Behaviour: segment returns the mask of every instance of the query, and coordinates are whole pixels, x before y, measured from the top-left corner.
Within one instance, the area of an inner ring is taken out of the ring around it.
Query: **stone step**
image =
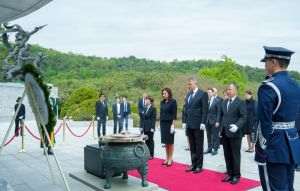
[[[119,190],[126,191],[166,191],[157,185],[153,183],[149,182],[149,186],[147,187],[142,187],[141,184],[141,180],[135,177],[129,176],[128,180],[123,180],[121,176],[112,178],[112,184],[110,189],[104,189],[105,179],[102,179],[98,177],[88,173],[86,171],[82,170],[83,171],[80,171],[69,173],[69,176],[74,179],[84,184],[92,189],[96,191],[108,191],[106,190],[113,191],[121,191]]]

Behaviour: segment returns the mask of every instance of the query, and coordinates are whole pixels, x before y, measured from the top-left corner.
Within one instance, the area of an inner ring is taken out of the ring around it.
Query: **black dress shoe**
[[[53,150],[50,148],[48,148],[48,152],[47,150],[48,155],[53,155]]]
[[[206,154],[213,152],[210,150],[207,150],[203,153]]]
[[[189,172],[196,170],[195,169],[195,167],[191,166],[190,166],[184,171]]]
[[[198,167],[194,169],[193,172],[194,174],[199,173],[200,173],[204,170],[203,169]]]
[[[232,179],[232,177],[227,175],[222,179],[222,182],[230,182]]]
[[[238,183],[240,179],[241,178],[236,177],[232,177],[231,182],[230,180],[230,184],[234,184],[233,185]]]

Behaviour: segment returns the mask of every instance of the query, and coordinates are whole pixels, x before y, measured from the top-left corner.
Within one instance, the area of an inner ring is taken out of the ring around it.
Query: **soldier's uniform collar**
[[[281,75],[286,75],[289,73],[286,71],[281,71],[277,72],[273,74],[272,73],[272,77],[275,77]]]

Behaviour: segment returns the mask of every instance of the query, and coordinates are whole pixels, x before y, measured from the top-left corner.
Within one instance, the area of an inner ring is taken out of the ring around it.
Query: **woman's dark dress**
[[[256,101],[254,99],[250,99],[245,101],[247,110],[247,119],[244,130],[244,134],[251,135],[251,139],[252,138],[252,134],[255,134],[257,127],[256,129],[257,124],[256,111]]]
[[[160,110],[160,121],[161,139],[161,143],[166,144],[174,144],[174,133],[170,133],[170,131],[173,120],[175,120],[177,116],[177,103],[175,99],[171,99],[167,101],[165,100],[161,101]]]

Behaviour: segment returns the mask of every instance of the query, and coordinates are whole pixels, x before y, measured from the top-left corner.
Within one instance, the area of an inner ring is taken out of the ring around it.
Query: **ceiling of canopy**
[[[0,23],[3,23],[11,21],[29,14],[35,11],[49,3],[49,2],[53,0],[0,0]]]

